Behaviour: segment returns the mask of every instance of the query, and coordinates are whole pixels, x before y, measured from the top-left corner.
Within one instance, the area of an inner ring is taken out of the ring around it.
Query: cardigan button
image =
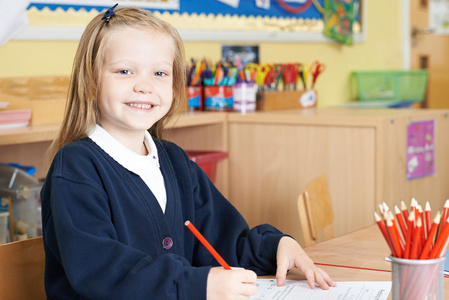
[[[173,245],[173,240],[169,237],[165,237],[167,238],[164,238],[162,242],[163,248],[167,250],[171,249]]]

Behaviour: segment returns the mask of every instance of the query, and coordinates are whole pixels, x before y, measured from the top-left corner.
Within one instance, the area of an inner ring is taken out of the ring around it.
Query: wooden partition
[[[449,138],[449,119],[447,110],[401,110],[341,109],[331,109],[311,109],[268,112],[244,115],[234,114],[228,116],[230,143],[230,199],[252,226],[262,223],[270,223],[302,241],[296,205],[296,199],[309,181],[322,174],[327,174],[335,218],[334,227],[336,236],[373,224],[373,210],[377,209],[377,203],[384,201],[392,208],[403,198],[408,205],[414,196],[423,206],[428,199],[435,212],[443,207],[445,201],[449,196]],[[434,175],[406,181],[406,146],[408,121],[435,119],[435,161],[436,171]]]
[[[392,208],[403,199],[409,205],[411,197],[415,197],[423,206],[428,199],[434,212],[442,207],[449,194],[449,110],[361,109],[314,108],[306,109],[259,112],[247,114],[216,112],[187,113],[171,124],[165,133],[165,137],[187,150],[217,150],[229,152],[229,158],[218,163],[216,186],[240,211],[252,227],[262,223],[270,223],[301,241],[296,203],[296,199],[308,182],[322,174],[327,175],[335,219],[334,228],[336,236],[355,230],[374,223],[372,213],[377,207],[377,203],[384,201]],[[38,179],[43,179],[47,171],[43,162],[45,152],[58,129],[58,125],[40,125],[23,128],[0,130],[0,156],[2,162],[15,162],[36,166]],[[435,119],[435,174],[420,179],[406,180],[406,147],[407,125],[410,121]]]

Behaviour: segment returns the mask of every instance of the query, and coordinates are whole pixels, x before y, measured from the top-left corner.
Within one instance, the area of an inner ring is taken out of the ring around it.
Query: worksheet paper
[[[256,296],[251,296],[249,300],[287,300],[308,299],[319,300],[324,299],[328,300],[337,299],[364,300],[386,300],[391,290],[391,281],[354,282],[337,282],[337,286],[324,291],[318,287],[311,289],[308,285],[307,281],[287,280],[282,287],[277,287],[275,279],[257,279],[256,284],[258,288],[258,292]]]

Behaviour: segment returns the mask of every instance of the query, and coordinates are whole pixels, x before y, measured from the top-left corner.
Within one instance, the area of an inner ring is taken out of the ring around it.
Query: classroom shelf
[[[55,138],[60,124],[55,124],[51,125],[33,125],[25,127],[9,129],[0,129],[0,146],[20,144],[26,144],[30,143],[51,141]],[[225,113],[187,113],[184,114],[168,125],[168,128],[177,128],[195,126],[202,126],[214,124],[219,124],[225,121],[226,115]]]

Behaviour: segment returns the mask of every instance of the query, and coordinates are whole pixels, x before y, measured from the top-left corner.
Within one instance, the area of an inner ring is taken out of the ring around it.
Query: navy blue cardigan
[[[44,246],[46,255],[45,278],[45,288],[49,299],[206,299],[207,276],[211,266],[218,266],[217,262],[184,225],[185,220],[190,220],[230,265],[251,269],[260,275],[276,273],[276,250],[282,233],[270,225],[261,225],[249,230],[247,223],[240,214],[219,192],[198,165],[190,160],[182,149],[170,142],[156,140],[161,168],[167,190],[167,204],[165,215],[155,197],[140,177],[122,167],[88,137],[67,145],[58,152],[53,161],[41,192]],[[168,236],[174,245],[164,247],[164,240]]]

